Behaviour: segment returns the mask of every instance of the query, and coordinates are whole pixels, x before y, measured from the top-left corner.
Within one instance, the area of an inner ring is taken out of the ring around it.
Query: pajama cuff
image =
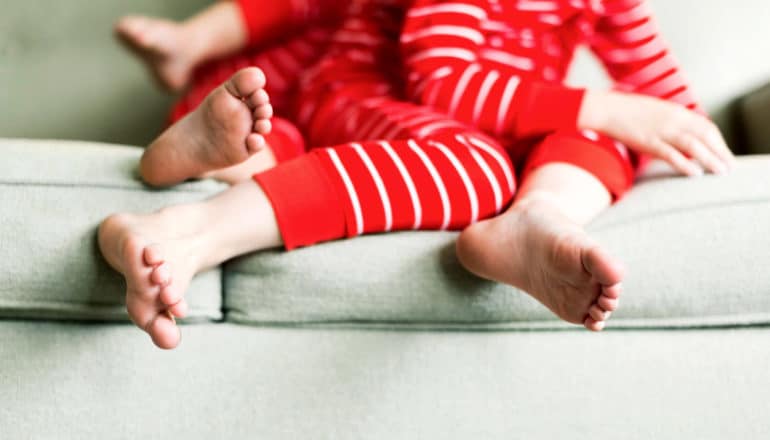
[[[582,138],[579,134],[569,135],[558,133],[549,136],[544,140],[530,153],[522,174],[522,179],[526,179],[528,174],[540,167],[552,163],[568,163],[587,171],[598,179],[612,195],[615,202],[619,199],[633,186],[635,174],[633,158],[620,151],[613,141],[606,138],[595,142]]]
[[[580,109],[586,89],[575,89],[566,87],[562,85],[539,82],[535,82],[519,89],[514,99],[520,109],[517,114],[515,125],[515,134],[517,138],[523,138],[535,136],[540,136],[562,129],[576,129]]]
[[[290,250],[303,246],[307,246],[320,242],[342,238],[346,236],[345,216],[338,196],[317,155],[312,153],[301,156],[261,173],[256,174],[252,177],[262,188],[272,204],[286,250]]]
[[[247,31],[247,40],[249,45],[264,43],[265,37],[269,38],[274,31],[279,31],[284,30],[286,26],[292,26],[296,20],[297,13],[294,9],[294,2],[290,1],[283,1],[271,2],[269,7],[265,7],[265,3],[258,0],[235,0],[240,11],[243,23]]]

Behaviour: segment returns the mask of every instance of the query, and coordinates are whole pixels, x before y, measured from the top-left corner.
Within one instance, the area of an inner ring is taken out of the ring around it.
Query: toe
[[[162,304],[169,306],[176,304],[183,299],[183,292],[180,291],[175,284],[172,283],[166,286],[160,291],[159,298]]]
[[[171,280],[171,276],[172,272],[170,264],[165,262],[155,267],[150,276],[150,281],[154,284],[160,286],[165,286],[169,284]]]
[[[164,312],[157,315],[148,325],[146,329],[155,345],[163,349],[172,349],[177,347],[181,339],[181,335],[178,327],[172,317]]]
[[[126,309],[131,320],[136,326],[142,329],[146,329],[150,323],[154,320],[158,312],[155,298],[144,298],[134,292],[129,291],[126,298]]]
[[[603,309],[603,310],[608,311],[613,311],[617,310],[619,302],[618,298],[612,298],[602,295],[601,294],[597,300],[597,305]]]
[[[177,303],[169,307],[168,311],[174,316],[178,318],[184,318],[187,314],[189,308],[186,300],[182,299]]]
[[[251,154],[257,153],[265,148],[266,144],[264,137],[261,134],[251,133],[246,139],[246,144],[248,149]]]
[[[160,246],[156,244],[152,244],[145,247],[143,253],[144,263],[150,266],[155,266],[159,265],[164,262],[164,256]]]
[[[593,304],[589,309],[589,314],[591,318],[596,321],[604,321],[607,319],[610,312],[603,309],[597,304]]]
[[[241,98],[247,98],[259,90],[264,88],[266,81],[264,73],[258,68],[254,67],[250,67],[241,70],[234,74],[225,84],[226,89],[234,96]]]
[[[606,296],[610,298],[619,298],[622,292],[623,288],[622,284],[620,283],[611,286],[606,286],[602,287],[602,295]]]
[[[255,120],[264,119],[268,119],[273,117],[274,113],[272,105],[268,103],[262,104],[256,107],[253,112],[253,116]]]
[[[146,26],[146,20],[140,17],[136,16],[125,16],[119,19],[115,25],[115,30],[120,35],[128,36],[134,38],[144,30]]]
[[[599,246],[588,247],[583,253],[582,258],[583,265],[586,271],[591,274],[594,279],[603,286],[611,286],[619,283],[622,281],[624,270],[621,264],[605,250]]]
[[[246,99],[249,107],[255,109],[270,102],[269,96],[265,89],[259,89],[250,95]]]
[[[605,321],[597,321],[591,317],[587,317],[584,322],[584,326],[589,330],[593,331],[598,332],[603,330],[606,324]]]
[[[269,134],[272,129],[272,122],[268,119],[257,119],[254,124],[254,132],[261,134]]]

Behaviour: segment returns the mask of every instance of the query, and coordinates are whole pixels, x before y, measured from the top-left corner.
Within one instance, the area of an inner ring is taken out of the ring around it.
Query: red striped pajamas
[[[343,25],[333,36],[331,45],[323,59],[301,78],[302,92],[297,98],[295,118],[311,146],[338,145],[330,148],[314,148],[308,153],[255,176],[272,202],[287,249],[333,239],[377,232],[411,229],[460,229],[473,222],[499,213],[511,200],[515,187],[512,163],[500,144],[477,130],[437,112],[404,101],[400,83],[401,72],[398,60],[398,38],[405,8],[401,2],[382,0],[354,1]]]
[[[579,132],[575,126],[584,91],[560,85],[577,44],[588,40],[622,90],[651,94],[695,107],[685,83],[661,42],[642,6],[624,0],[606,1],[602,10],[583,1],[455,1],[417,0],[405,25],[401,45],[410,75],[405,77],[399,57],[399,37],[409,0],[353,0],[343,23],[333,33],[325,55],[310,68],[311,53],[292,69],[271,73],[270,63],[255,64],[266,70],[269,84],[277,74],[291,84],[299,76],[299,93],[270,91],[282,111],[293,110],[292,116],[311,147],[320,147],[287,161],[300,151],[279,155],[279,166],[254,176],[272,202],[287,249],[360,234],[409,229],[459,229],[500,212],[511,200],[515,190],[514,164],[525,159],[525,172],[548,162],[571,162],[592,172],[618,197],[632,184],[633,164],[628,149],[613,140],[593,132]],[[278,129],[274,135],[296,140],[297,134],[287,122],[287,130]],[[407,95],[430,108],[403,102]]]
[[[624,145],[599,133],[576,130],[584,90],[568,88],[562,85],[577,45],[588,42],[620,90],[649,95],[679,103],[691,109],[701,111],[661,36],[644,0],[416,0],[409,12],[401,39],[404,59],[408,72],[408,94],[415,101],[438,109],[459,120],[473,125],[503,141],[516,162],[524,159],[522,178],[535,168],[551,162],[567,162],[583,168],[597,177],[615,197],[619,197],[633,184],[635,158]]]

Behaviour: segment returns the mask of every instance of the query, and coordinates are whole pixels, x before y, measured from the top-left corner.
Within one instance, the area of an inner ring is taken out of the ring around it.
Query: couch
[[[623,302],[604,333],[595,334],[558,321],[538,303],[514,289],[477,279],[464,271],[453,255],[454,232],[408,232],[335,242],[291,252],[271,251],[245,256],[196,277],[188,293],[190,317],[184,321],[182,346],[168,353],[154,348],[147,336],[128,322],[123,303],[123,280],[103,262],[95,243],[95,226],[110,212],[129,210],[144,211],[210,196],[224,187],[212,181],[189,182],[167,190],[148,189],[135,176],[141,149],[160,129],[169,100],[152,89],[141,68],[109,38],[111,22],[128,11],[182,18],[206,2],[174,0],[32,2],[9,0],[0,19],[0,198],[0,439],[160,438],[368,439],[653,438],[766,438],[770,433],[770,344],[770,233],[770,156],[770,142],[738,143],[761,135],[744,131],[765,129],[756,96],[744,96],[770,77],[770,65],[757,55],[770,52],[770,10],[762,0],[751,0],[726,11],[722,2],[653,0],[662,25],[699,93],[738,151],[749,153],[730,176],[683,179],[658,163],[639,178],[638,187],[589,226],[593,234],[624,260],[629,270]],[[587,57],[580,56],[573,82],[605,84]]]

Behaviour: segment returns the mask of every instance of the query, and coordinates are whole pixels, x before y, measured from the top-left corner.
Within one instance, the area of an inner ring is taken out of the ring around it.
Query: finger
[[[654,155],[658,158],[668,163],[678,172],[687,176],[698,176],[703,174],[703,170],[698,166],[689,160],[678,150],[669,144],[662,141],[659,141],[654,147]]]
[[[671,140],[671,144],[678,149],[694,159],[705,169],[715,174],[722,174],[727,172],[727,165],[709,148],[694,135],[686,132]]]
[[[701,141],[715,153],[722,161],[729,170],[735,166],[735,157],[732,151],[731,151],[718,127],[711,121],[705,118],[703,118],[701,125],[696,132]]]

